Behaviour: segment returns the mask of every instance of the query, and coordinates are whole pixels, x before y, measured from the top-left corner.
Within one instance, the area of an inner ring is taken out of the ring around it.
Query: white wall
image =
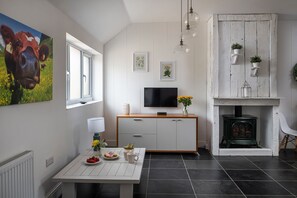
[[[170,113],[177,113],[181,112],[181,108],[173,109],[143,108],[143,86],[174,86],[179,88],[180,94],[194,95],[194,103],[190,108],[190,112],[199,115],[199,146],[203,146],[207,138],[205,133],[206,117],[206,62],[207,58],[206,54],[207,44],[206,21],[201,21],[199,25],[199,30],[198,37],[191,42],[191,55],[182,57],[174,55],[171,51],[178,41],[178,23],[156,23],[132,24],[121,32],[104,46],[104,62],[105,68],[104,72],[105,78],[104,84],[105,92],[105,117],[107,117],[107,122],[108,138],[111,142],[115,141],[116,127],[116,115],[122,113],[122,104],[126,102],[130,103],[132,113],[154,113],[158,111],[167,111]],[[280,16],[278,23],[278,73],[277,77],[278,89],[278,95],[281,99],[280,111],[283,111],[288,119],[290,125],[297,130],[297,117],[296,113],[297,107],[297,82],[293,81],[291,77],[291,69],[297,62],[297,21],[296,16],[289,15],[284,17]],[[173,82],[159,82],[159,62],[164,60],[177,60],[177,80]],[[149,73],[132,73],[132,55],[134,51],[149,51]]]
[[[278,90],[278,94],[281,98],[280,111],[282,111],[287,119],[288,123],[292,128],[297,129],[297,82],[293,80],[292,75],[292,69],[297,62],[297,18],[293,19],[288,19],[287,20],[288,16],[284,16],[279,20],[278,29]]]
[[[25,150],[34,150],[35,198],[43,198],[45,193],[53,184],[50,180],[52,176],[83,149],[90,146],[91,134],[87,134],[87,126],[86,121],[88,117],[99,116],[103,114],[103,109],[102,102],[73,109],[66,110],[65,101],[65,90],[66,40],[66,31],[102,54],[103,46],[79,26],[45,0],[8,0],[0,0],[0,12],[12,18],[52,37],[54,46],[53,50],[54,54],[53,77],[53,101],[19,105],[0,107],[0,162],[8,158]],[[54,164],[46,168],[45,165],[45,160],[52,156],[54,157]]]
[[[169,113],[182,113],[181,106],[177,108],[146,108],[143,104],[143,88],[147,86],[174,87],[178,87],[179,91],[179,95],[190,95],[194,96],[193,103],[189,108],[189,113],[193,113],[199,116],[199,125],[198,129],[199,137],[199,146],[205,146],[206,118],[206,21],[199,25],[198,37],[187,42],[191,49],[190,55],[177,55],[172,52],[174,48],[179,42],[180,28],[180,23],[147,23],[131,24],[122,31],[113,39],[104,45],[104,86],[105,94],[104,103],[106,123],[107,139],[113,144],[115,144],[116,136],[116,115],[121,114],[123,103],[129,103],[131,108],[131,113],[151,113],[156,114],[157,111],[166,111]],[[159,80],[160,61],[176,61],[176,80],[171,82],[165,82]],[[144,51],[149,52],[149,72],[132,72],[133,60],[133,52],[142,52]]]

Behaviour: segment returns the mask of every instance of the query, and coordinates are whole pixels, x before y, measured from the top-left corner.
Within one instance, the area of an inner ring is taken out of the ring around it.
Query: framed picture
[[[13,19],[5,15],[0,13],[0,106],[30,103],[46,101],[52,100],[53,74],[53,38]]]
[[[160,64],[160,80],[163,81],[171,81],[175,80],[175,62],[169,61],[165,62],[161,61]]]
[[[148,52],[135,52],[133,55],[133,72],[138,71],[144,72],[148,72]]]

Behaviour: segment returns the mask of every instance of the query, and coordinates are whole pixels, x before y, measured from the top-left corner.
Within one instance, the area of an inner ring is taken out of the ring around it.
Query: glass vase
[[[188,113],[187,106],[184,106],[183,109],[183,115],[188,115]]]
[[[100,147],[96,147],[93,149],[94,151],[93,155],[96,156],[102,157],[101,156],[101,148]]]

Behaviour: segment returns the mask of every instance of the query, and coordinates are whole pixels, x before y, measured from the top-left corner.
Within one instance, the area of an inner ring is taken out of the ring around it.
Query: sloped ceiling
[[[103,43],[106,43],[130,23],[162,22],[179,21],[180,19],[180,0],[84,0],[47,0],[78,23],[96,38]],[[292,15],[296,16],[297,12],[297,0],[193,0],[193,5],[194,11],[198,12],[201,18],[201,21],[205,21],[214,13],[275,13],[279,14]],[[186,0],[183,0],[183,8],[186,8]]]

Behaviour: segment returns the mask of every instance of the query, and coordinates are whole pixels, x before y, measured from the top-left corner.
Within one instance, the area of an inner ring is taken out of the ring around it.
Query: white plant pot
[[[258,71],[260,67],[252,67],[251,70],[251,77],[257,77],[258,75]]]
[[[240,49],[233,49],[233,54],[240,54]]]
[[[239,55],[237,54],[232,54],[231,57],[231,63],[232,65],[236,65],[237,64]]]
[[[258,62],[254,62],[253,64],[252,62],[252,67],[255,68],[259,68],[259,64],[261,63]]]

